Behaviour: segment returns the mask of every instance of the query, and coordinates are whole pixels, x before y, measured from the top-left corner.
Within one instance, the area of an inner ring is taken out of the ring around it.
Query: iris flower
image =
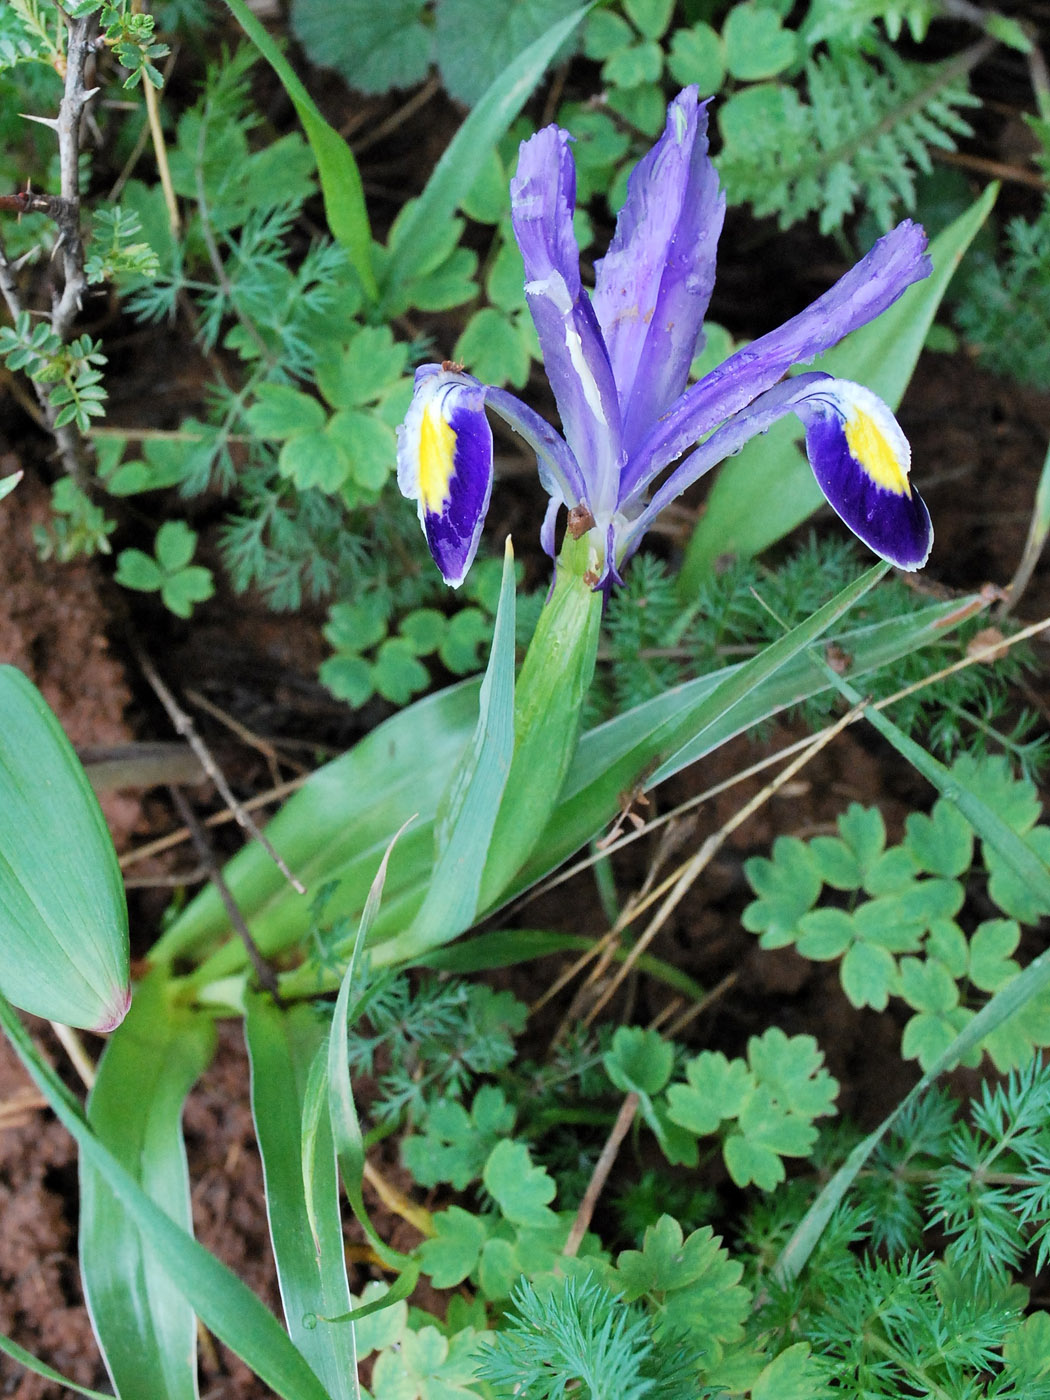
[[[568,530],[577,539],[587,534],[592,586],[608,589],[660,511],[707,471],[790,411],[802,420],[810,462],[825,497],[850,529],[876,553],[907,571],[924,565],[933,539],[928,511],[909,481],[910,446],[888,407],[865,387],[813,371],[782,379],[789,367],[808,361],[884,311],[930,270],[923,229],[907,219],[878,241],[869,253],[806,310],[742,348],[697,383],[686,387],[713,286],[716,248],[726,203],[708,154],[706,106],[689,87],[670,103],[664,133],[633,171],[608,254],[596,264],[594,292],[583,288],[573,226],[575,171],[567,132],[551,124],[523,143],[511,192],[513,229],[525,263],[525,291],[563,428],[563,437],[515,395],[483,383],[450,362],[423,365],[416,370],[414,396],[398,435],[398,482],[403,493],[415,501],[433,558],[449,586],[459,586],[475,556],[491,492],[493,451],[487,409],[497,414],[532,446],[550,502],[540,536],[545,551],[553,556],[558,511],[568,509]]]

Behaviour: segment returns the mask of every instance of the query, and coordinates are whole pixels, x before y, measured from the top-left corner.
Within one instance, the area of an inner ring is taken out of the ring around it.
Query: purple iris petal
[[[564,504],[573,505],[585,499],[587,494],[586,482],[572,451],[556,431],[536,412],[510,392],[501,389],[485,387],[486,403],[535,451],[541,481],[546,491]]]
[[[926,237],[922,228],[907,219],[873,245],[873,249],[812,305],[777,329],[748,344],[685,393],[653,428],[626,468],[621,485],[621,499],[634,494],[694,442],[771,387],[795,363],[806,362],[891,306],[912,283],[928,275],[932,267],[925,253]]]
[[[525,265],[525,292],[542,350],[546,372],[557,403],[567,441],[582,470],[587,487],[586,503],[597,514],[615,508],[622,462],[620,415],[612,369],[591,303],[580,282],[579,255],[572,227],[575,198],[575,173],[566,131],[550,125],[522,144],[516,177],[511,182],[512,222]]]
[[[662,510],[711,469],[740,450],[750,439],[765,432],[789,412],[796,411],[796,400],[808,385],[826,381],[828,376],[814,372],[801,375],[776,385],[715,431],[680,464],[660,485],[640,513],[620,534],[621,562],[635,550],[642,537]]]
[[[468,375],[427,364],[416,371],[414,399],[398,432],[398,484],[403,494],[417,501],[419,517],[432,555],[447,584],[458,588],[475,557],[490,497],[492,478],[492,435],[484,409],[485,387]]]
[[[696,87],[686,88],[668,107],[665,134],[633,170],[608,254],[596,264],[594,306],[613,368],[623,420],[624,446],[629,455],[685,387],[714,283],[716,249],[724,218],[725,198],[708,155],[706,105],[698,104]]]
[[[876,553],[909,572],[925,565],[934,537],[928,509],[909,481],[910,448],[892,413],[872,392],[858,385],[830,378],[816,384],[792,406],[806,426],[806,447],[814,474],[829,503],[848,527]]]

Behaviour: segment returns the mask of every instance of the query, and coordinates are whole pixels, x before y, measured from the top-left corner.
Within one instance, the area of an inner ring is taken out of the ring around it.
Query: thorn
[[[48,127],[58,132],[59,128],[59,124],[58,119],[48,118],[32,114],[20,113],[19,115],[26,119]]]
[[[86,103],[101,90],[99,86],[94,87],[83,91],[80,95],[81,100]]]

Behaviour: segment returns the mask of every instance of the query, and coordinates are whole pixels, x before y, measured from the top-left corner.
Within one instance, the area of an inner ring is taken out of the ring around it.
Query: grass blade
[[[379,296],[371,258],[371,231],[358,165],[347,143],[327,122],[274,41],[243,0],[225,0],[245,32],[276,73],[296,110],[316,160],[328,226],[333,237],[345,249],[369,299],[374,303]]]
[[[61,1122],[76,1140],[83,1158],[98,1170],[138,1227],[149,1248],[156,1254],[206,1326],[238,1355],[278,1395],[287,1400],[330,1400],[322,1386],[272,1314],[240,1279],[202,1247],[153,1202],[87,1123],[82,1110],[50,1066],[43,1060],[10,1003],[0,997],[0,1024],[29,1074]]]
[[[510,63],[469,114],[440,159],[420,197],[399,221],[398,234],[384,277],[384,300],[395,300],[397,289],[411,279],[417,269],[417,249],[424,246],[426,230],[445,226],[474,185],[482,156],[496,145],[528,99],[551,59],[592,7],[587,3],[553,26]]]
[[[353,1400],[357,1366],[352,1326],[332,1325],[322,1319],[346,1314],[350,1307],[350,1295],[344,1259],[334,1149],[326,1116],[311,1125],[312,1149],[308,1154],[309,1188],[303,1170],[304,1105],[311,1065],[325,1037],[325,1025],[310,1006],[278,1009],[269,996],[253,993],[246,999],[245,1036],[251,1062],[252,1109],[264,1170],[268,1219],[286,1322],[291,1338],[335,1400]]]
[[[515,653],[515,581],[512,549],[508,538],[496,621],[488,666],[481,688],[478,725],[451,783],[447,811],[438,826],[439,854],[422,908],[410,928],[396,939],[408,960],[470,927],[475,917],[482,877],[511,766],[515,740],[514,683]]]
[[[88,1104],[88,1119],[96,1134],[154,1202],[187,1234],[192,1234],[189,1177],[180,1123],[184,1099],[210,1060],[216,1039],[211,1019],[171,1004],[164,972],[155,972],[138,985],[128,1017],[108,1042]],[[176,1286],[96,1164],[81,1156],[79,1242],[81,1273],[89,1312],[110,1375],[121,1400],[195,1400],[197,1394],[196,1319],[193,1307]]]

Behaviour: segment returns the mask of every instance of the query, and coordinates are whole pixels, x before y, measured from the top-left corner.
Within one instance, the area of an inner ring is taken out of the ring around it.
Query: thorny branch
[[[81,125],[85,108],[97,89],[85,86],[86,66],[94,48],[97,27],[94,15],[78,19],[68,19],[64,92],[56,118],[28,117],[55,130],[59,146],[60,190],[59,196],[29,191],[0,196],[0,209],[18,213],[43,212],[53,219],[59,233],[54,256],[61,261],[61,280],[52,293],[51,326],[63,343],[68,340],[87,286],[80,224],[79,158]],[[65,470],[76,480],[82,480],[79,439],[70,425],[55,428],[56,413],[45,390],[37,384],[36,389],[46,423],[55,438]],[[0,242],[0,292],[13,318],[23,309],[12,269]]]

